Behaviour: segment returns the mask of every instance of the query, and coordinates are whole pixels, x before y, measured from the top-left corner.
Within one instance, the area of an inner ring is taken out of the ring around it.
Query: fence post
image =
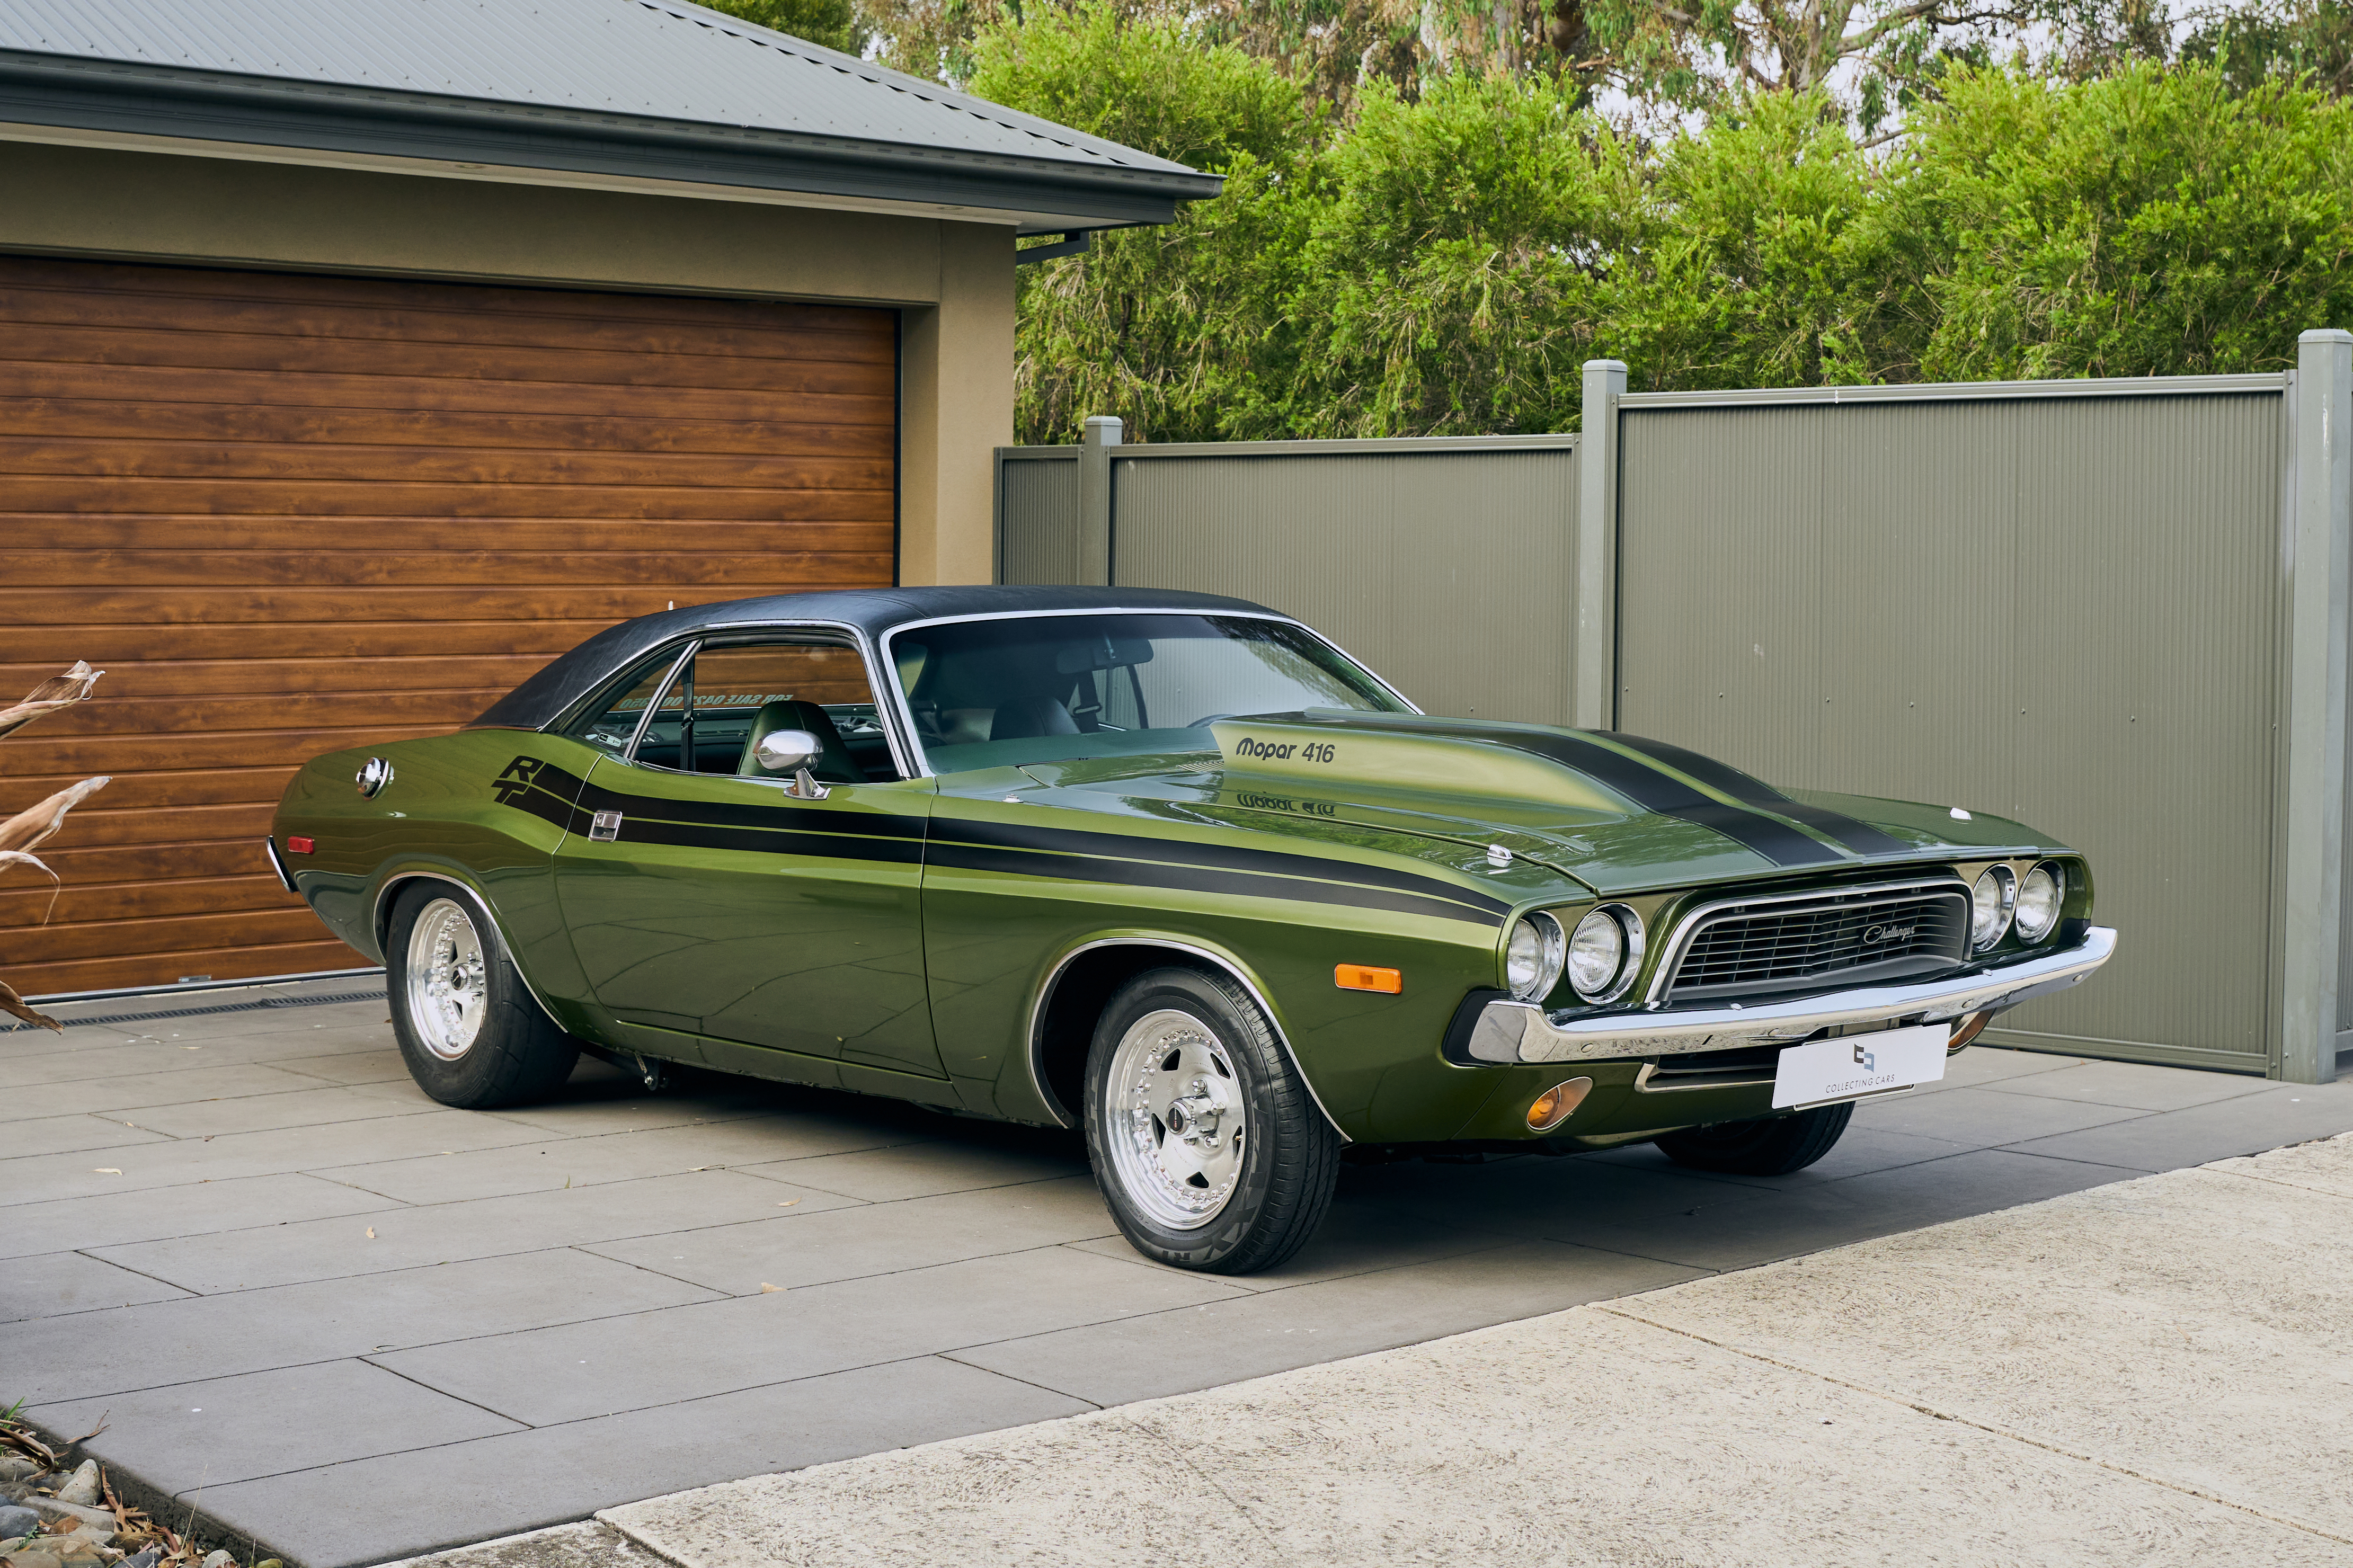
[[[1080,488],[1077,584],[1109,587],[1113,582],[1111,449],[1123,443],[1124,421],[1114,416],[1088,416],[1084,421],[1080,459]]]
[[[2301,333],[2293,420],[2295,499],[2289,552],[2288,715],[2285,752],[2288,779],[2285,834],[2283,992],[2276,1076],[2289,1082],[2324,1083],[2335,1079],[2345,844],[2348,576],[2353,574],[2353,333],[2327,329]]]
[[[1573,703],[1571,723],[1578,728],[1614,729],[1618,689],[1616,615],[1619,460],[1619,400],[1626,388],[1628,367],[1616,360],[1591,360],[1583,366],[1575,574],[1575,626],[1572,654]]]

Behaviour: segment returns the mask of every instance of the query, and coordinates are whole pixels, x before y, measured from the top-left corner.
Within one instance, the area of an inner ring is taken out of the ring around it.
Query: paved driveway
[[[711,1080],[650,1099],[617,1073],[585,1066],[558,1104],[491,1115],[439,1109],[408,1085],[377,999],[320,1005],[291,986],[257,1008],[0,1035],[0,1395],[67,1436],[109,1423],[90,1451],[313,1568],[369,1562],[540,1525],[659,1493],[1214,1385],[1472,1329],[2155,1172],[2353,1129],[2353,1083],[2303,1089],[2214,1075],[1973,1048],[1943,1088],[1868,1107],[1828,1161],[1788,1179],[1725,1179],[1681,1173],[1647,1150],[1559,1160],[1347,1168],[1327,1231],[1284,1269],[1236,1281],[1149,1266],[1115,1237],[1072,1141],[838,1095]],[[68,1019],[123,1011],[102,1002],[56,1011]]]

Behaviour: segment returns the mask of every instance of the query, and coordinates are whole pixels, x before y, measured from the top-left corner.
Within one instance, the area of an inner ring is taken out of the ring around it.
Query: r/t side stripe
[[[668,800],[590,786],[553,764],[543,764],[523,783],[509,782],[501,793],[504,802],[575,834],[585,834],[596,810],[617,810],[623,815],[617,842],[948,868],[1051,879],[1369,908],[1499,927],[1510,906],[1483,894],[1428,879],[1309,857],[1082,831],[1013,828],[998,824],[938,822],[941,837],[925,845],[923,818],[864,813]]]

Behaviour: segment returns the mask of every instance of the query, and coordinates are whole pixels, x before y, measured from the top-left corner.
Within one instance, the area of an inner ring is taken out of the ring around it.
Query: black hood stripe
[[[1715,760],[1667,742],[1616,731],[1599,731],[1611,740],[1679,771],[1724,794],[1805,825],[1858,853],[1871,855],[1908,852],[1916,847],[1862,821],[1831,809],[1798,802],[1763,781]]]
[[[1554,734],[1415,724],[1393,726],[1397,731],[1493,743],[1546,758],[1589,776],[1648,811],[1688,821],[1731,839],[1779,867],[1800,867],[1844,863],[1841,853],[1792,826],[1748,807],[1718,801],[1634,758],[1577,733]]]

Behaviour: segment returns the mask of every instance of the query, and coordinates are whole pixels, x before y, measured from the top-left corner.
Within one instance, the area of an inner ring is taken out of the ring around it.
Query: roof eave
[[[1194,172],[1126,167],[564,109],[0,50],[0,121],[330,153],[420,159],[623,178],[1061,216],[1071,228],[1170,223],[1181,203],[1217,195],[1221,177]]]

